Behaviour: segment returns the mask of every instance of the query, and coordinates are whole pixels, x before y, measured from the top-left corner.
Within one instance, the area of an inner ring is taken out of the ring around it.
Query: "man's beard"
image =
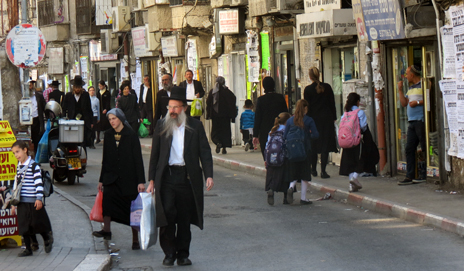
[[[171,90],[173,86],[173,84],[171,83],[167,83],[169,84],[163,84],[163,89],[167,91],[171,91]]]
[[[168,137],[172,136],[174,129],[175,129],[185,122],[187,118],[186,112],[182,110],[180,114],[175,113],[171,113],[168,111],[165,117],[163,131],[162,129],[161,134],[165,134],[167,138]],[[172,119],[171,114],[173,114],[177,115],[177,118],[173,118]]]

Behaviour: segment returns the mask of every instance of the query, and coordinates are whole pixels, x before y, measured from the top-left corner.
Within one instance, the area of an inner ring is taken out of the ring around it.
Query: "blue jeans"
[[[406,178],[415,179],[416,152],[418,144],[420,143],[422,152],[427,152],[426,148],[425,127],[425,123],[422,121],[409,121],[409,124],[407,134],[406,155],[407,165],[407,169]],[[425,177],[424,175],[420,177]]]

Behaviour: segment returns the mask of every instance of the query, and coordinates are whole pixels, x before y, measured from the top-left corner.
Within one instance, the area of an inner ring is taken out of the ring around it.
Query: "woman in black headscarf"
[[[226,147],[232,147],[231,130],[231,120],[234,124],[237,115],[236,98],[234,94],[225,85],[225,79],[218,75],[215,86],[210,92],[206,101],[207,119],[212,119],[212,123],[211,138],[214,144],[216,144],[216,153],[219,153],[221,149],[223,154],[227,154]]]
[[[257,146],[259,140],[260,147],[264,160],[264,151],[268,137],[270,131],[274,124],[275,119],[280,113],[284,112],[288,112],[287,104],[283,95],[281,94],[275,93],[275,83],[272,77],[265,77],[263,80],[263,86],[265,94],[257,99],[255,114],[255,119],[253,133],[253,145]]]

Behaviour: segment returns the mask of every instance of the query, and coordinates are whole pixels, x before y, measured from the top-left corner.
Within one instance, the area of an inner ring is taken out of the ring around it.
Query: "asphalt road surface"
[[[299,193],[295,194],[295,205],[282,205],[282,193],[276,195],[275,205],[271,207],[267,204],[263,178],[258,177],[216,166],[214,170],[215,187],[210,191],[205,193],[205,223],[203,232],[192,225],[191,259],[194,265],[186,267],[175,267],[188,270],[328,270],[462,270],[464,265],[464,240],[457,235],[384,216],[341,202],[330,200],[316,201],[311,205],[299,206]],[[113,223],[112,228],[113,235],[112,248],[115,252],[113,259],[113,270],[157,270],[161,268],[164,255],[158,244],[145,251],[131,251],[131,230],[126,226]],[[100,170],[102,145],[95,150],[89,150],[89,163],[88,172],[79,183],[69,187],[65,181],[57,186],[91,207],[95,198]],[[144,163],[146,172],[149,160],[149,154],[144,152]],[[307,198],[316,199],[323,195],[308,193]]]

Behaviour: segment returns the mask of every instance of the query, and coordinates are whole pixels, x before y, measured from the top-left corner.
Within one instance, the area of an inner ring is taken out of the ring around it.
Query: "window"
[[[90,34],[92,31],[92,12],[94,12],[94,8],[92,7],[91,0],[78,0],[80,1],[76,1],[76,22],[77,34]]]
[[[54,24],[55,20],[54,9],[54,4],[53,0],[46,0],[42,1],[38,1],[38,11],[39,27]]]
[[[197,0],[170,0],[170,6],[183,5],[194,5],[196,1]],[[209,4],[210,2],[210,0],[198,0],[197,3],[197,5],[202,5]]]

